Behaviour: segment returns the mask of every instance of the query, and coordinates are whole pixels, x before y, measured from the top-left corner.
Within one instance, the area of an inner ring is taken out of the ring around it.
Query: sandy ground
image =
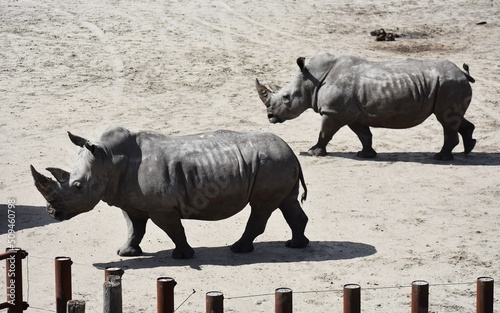
[[[275,287],[288,287],[293,289],[295,312],[342,311],[342,285],[353,282],[362,285],[362,307],[365,312],[409,312],[411,281],[419,279],[430,281],[430,312],[471,312],[475,310],[475,281],[480,275],[500,279],[500,210],[499,206],[500,124],[499,94],[500,90],[500,7],[497,1],[366,1],[262,1],[72,0],[1,0],[0,5],[0,75],[1,191],[0,245],[7,246],[7,201],[15,198],[17,245],[30,252],[25,273],[25,297],[31,306],[28,312],[55,312],[54,279],[54,257],[65,256],[73,258],[73,298],[86,300],[88,313],[102,311],[102,267],[119,266],[127,270],[123,278],[123,312],[155,312],[156,277],[170,276],[176,279],[176,307],[186,300],[175,312],[205,312],[205,292],[221,289],[225,296],[225,312],[273,312]],[[71,170],[77,151],[67,138],[66,130],[93,140],[113,124],[136,130],[152,130],[167,134],[185,134],[220,129],[247,130],[270,130],[285,139],[300,158],[310,195],[303,208],[311,219],[305,232],[312,242],[303,250],[289,250],[282,245],[291,233],[280,213],[272,215],[265,233],[258,238],[253,254],[233,255],[227,247],[241,236],[249,210],[221,222],[184,221],[187,237],[197,254],[193,260],[172,260],[172,241],[153,224],[149,224],[142,246],[145,253],[142,257],[120,258],[115,251],[124,242],[127,231],[120,210],[100,202],[94,210],[61,223],[51,219],[44,210],[45,201],[34,187],[28,165],[42,169],[51,165]],[[297,119],[276,126],[268,123],[264,107],[255,91],[254,81],[257,77],[264,83],[286,84],[298,68],[294,62],[299,55],[308,58],[320,51],[383,60],[409,57],[449,59],[457,64],[468,63],[477,82],[473,85],[474,96],[466,117],[476,125],[477,146],[466,158],[461,143],[455,150],[456,156],[453,162],[436,162],[431,157],[442,146],[442,128],[432,116],[422,125],[406,130],[373,129],[377,159],[366,161],[354,157],[361,144],[348,128],[342,129],[329,145],[329,155],[323,158],[311,157],[305,153],[316,141],[321,118],[310,109]],[[409,35],[394,42],[375,42],[368,32],[381,27]]]

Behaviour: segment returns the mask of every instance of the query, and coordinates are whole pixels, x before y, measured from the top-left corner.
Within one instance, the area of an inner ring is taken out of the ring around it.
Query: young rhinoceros
[[[322,156],[326,155],[326,146],[338,130],[346,124],[357,135],[362,144],[362,150],[357,153],[360,158],[371,158],[376,156],[376,152],[372,147],[372,134],[369,127],[376,127],[400,129],[416,126],[433,114],[442,125],[444,133],[444,143],[441,151],[434,155],[436,160],[453,160],[452,150],[459,142],[458,132],[462,136],[465,154],[471,152],[477,141],[471,137],[475,126],[464,117],[472,96],[470,83],[475,81],[468,73],[468,67],[464,64],[465,73],[448,60],[421,60],[411,59],[382,62],[370,62],[360,58],[351,56],[342,56],[336,57],[327,53],[321,53],[312,57],[306,66],[304,58],[296,59],[300,70],[288,85],[278,91],[271,91],[256,80],[256,87],[260,97],[267,107],[267,115],[270,123],[277,123],[298,117],[301,113],[310,108],[321,115],[323,119],[317,143],[308,151],[310,155]]]
[[[81,147],[76,165],[71,173],[55,168],[47,168],[57,181],[40,174],[31,166],[32,174],[37,188],[48,202],[47,209],[49,215],[58,220],[66,220],[94,208],[100,200],[122,209],[129,229],[127,242],[117,251],[120,256],[134,256],[143,253],[139,245],[145,233],[146,224],[149,218],[175,242],[172,258],[192,258],[194,251],[187,242],[181,219],[220,220],[234,215],[250,203],[251,213],[245,230],[241,238],[230,247],[233,252],[252,252],[254,239],[264,231],[268,218],[275,209],[280,209],[292,231],[292,239],[286,242],[286,247],[299,248],[306,246],[309,241],[303,233],[308,219],[298,202],[299,180],[304,190],[302,201],[307,197],[307,191],[299,161],[289,146],[279,137],[270,133],[221,131],[185,136],[166,136],[152,132],[131,132],[124,128],[117,127],[107,130],[96,143],[68,133],[71,141]]]

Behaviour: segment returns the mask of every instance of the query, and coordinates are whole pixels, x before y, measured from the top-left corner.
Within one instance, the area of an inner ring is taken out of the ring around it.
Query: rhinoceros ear
[[[297,60],[297,64],[299,67],[301,71],[303,71],[305,67],[305,58],[303,57],[299,57]]]
[[[68,135],[72,143],[73,143],[78,146],[83,147],[88,140],[82,137],[77,136],[72,134],[68,131]]]
[[[96,158],[104,157],[106,154],[105,149],[102,147],[98,145],[90,143],[88,140],[84,145],[84,147],[90,151]]]

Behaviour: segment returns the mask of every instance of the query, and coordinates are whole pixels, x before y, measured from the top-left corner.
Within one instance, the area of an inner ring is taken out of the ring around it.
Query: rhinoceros
[[[290,83],[278,90],[270,90],[256,80],[256,86],[260,99],[266,104],[268,120],[272,123],[280,123],[297,117],[306,110],[311,108],[323,117],[318,142],[308,150],[309,155],[322,156],[327,155],[326,146],[340,128],[346,125],[357,135],[362,145],[362,150],[356,154],[361,158],[374,158],[377,152],[372,148],[372,134],[369,127],[376,127],[400,129],[413,127],[421,123],[433,113],[442,125],[444,132],[444,146],[434,157],[439,160],[453,160],[452,150],[459,143],[458,132],[462,137],[466,155],[471,152],[477,142],[472,137],[475,126],[464,117],[472,96],[471,84],[475,80],[468,74],[468,66],[464,65],[465,72],[448,60],[425,60],[409,59],[380,62],[373,62],[352,56],[334,56],[325,52],[314,55],[306,65],[303,56],[297,59],[299,70]]]
[[[268,219],[273,211],[279,208],[292,231],[292,237],[285,245],[292,248],[305,247],[309,241],[304,233],[308,219],[298,200],[300,182],[304,190],[301,199],[306,200],[307,190],[299,161],[289,146],[279,137],[269,132],[237,132],[225,130],[184,136],[167,136],[148,131],[132,132],[122,127],[113,127],[104,132],[98,141],[93,142],[68,132],[71,142],[80,147],[76,164],[71,173],[58,168],[46,168],[56,179],[39,174],[31,164],[31,171],[36,187],[47,201],[47,210],[50,216],[58,220],[67,220],[81,213],[92,210],[100,200],[122,209],[128,228],[128,239],[117,253],[122,256],[133,256],[142,254],[140,243],[145,233],[146,223],[150,219],[166,233],[175,242],[172,258],[192,258],[194,251],[187,242],[181,219],[220,220],[235,215],[250,202],[251,212],[243,236],[230,247],[233,252],[249,252],[253,250],[253,240],[264,231]]]

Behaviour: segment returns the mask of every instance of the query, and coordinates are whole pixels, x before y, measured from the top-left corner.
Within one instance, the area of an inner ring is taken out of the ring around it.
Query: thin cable
[[[174,312],[178,310],[190,297],[196,293],[196,291],[194,288],[193,291],[179,306],[174,310]]]

